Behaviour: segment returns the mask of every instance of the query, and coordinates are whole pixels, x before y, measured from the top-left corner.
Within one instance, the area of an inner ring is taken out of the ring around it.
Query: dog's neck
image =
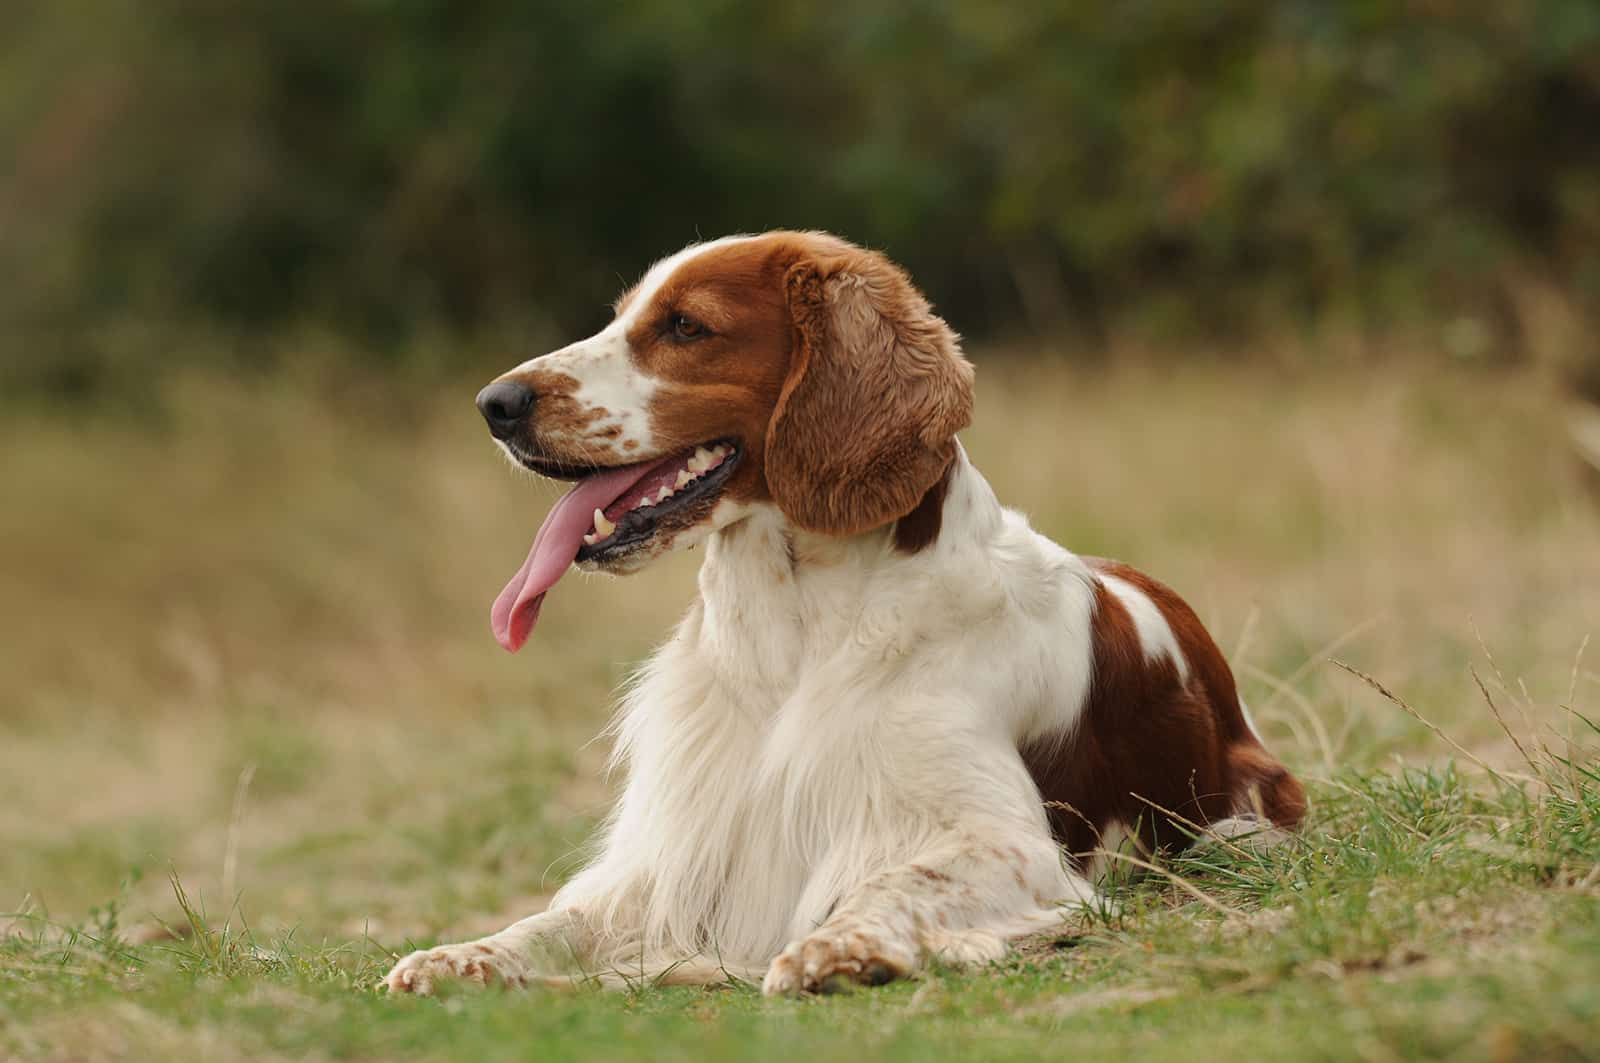
[[[873,619],[879,609],[899,615],[931,604],[930,600],[959,589],[931,586],[933,575],[948,583],[951,572],[983,582],[984,546],[999,531],[1004,514],[991,488],[958,445],[950,472],[942,487],[936,534],[914,551],[897,546],[894,524],[851,537],[827,536],[798,529],[774,506],[763,506],[747,518],[719,531],[710,539],[699,577],[702,617],[700,635],[716,660],[739,672],[739,680],[791,688],[802,668],[851,643],[861,645],[879,625]],[[915,631],[918,624],[899,622],[884,625],[886,631]]]

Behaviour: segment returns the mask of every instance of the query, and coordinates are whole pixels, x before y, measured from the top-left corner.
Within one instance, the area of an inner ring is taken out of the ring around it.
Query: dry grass
[[[207,920],[380,953],[412,936],[475,931],[538,907],[607,801],[598,748],[584,746],[606,717],[610,692],[686,604],[697,554],[627,581],[572,580],[553,595],[535,638],[518,658],[500,652],[487,633],[487,605],[520,558],[554,491],[522,482],[493,454],[470,403],[474,382],[387,381],[385,402],[357,383],[289,375],[258,381],[185,380],[154,420],[75,424],[22,417],[0,422],[4,616],[0,660],[0,908],[27,905],[69,924],[121,892],[127,921],[181,920],[166,878],[174,870]],[[1232,657],[1246,696],[1276,749],[1311,779],[1330,823],[1366,808],[1399,831],[1419,831],[1404,784],[1354,782],[1350,773],[1443,761],[1452,750],[1327,659],[1335,656],[1374,676],[1495,770],[1518,777],[1556,771],[1578,709],[1600,702],[1600,649],[1579,650],[1600,619],[1600,513],[1568,448],[1559,398],[1533,376],[1412,370],[1274,371],[1210,366],[1093,371],[981,362],[979,419],[964,442],[1005,499],[1070,548],[1129,560],[1187,595]],[[1158,1014],[1191,984],[1264,977],[1182,959],[1185,981],[1113,980],[1076,1004],[1037,1001],[1011,1010],[1044,1016]],[[89,1056],[120,1042],[203,1046],[213,1037],[147,1014],[137,1029],[103,1009],[27,1028],[35,1041],[66,1029]],[[1401,969],[1374,946],[1332,951],[1340,985],[1358,969],[1391,978]],[[1502,905],[1475,904],[1462,920],[1507,919],[1530,895],[1519,885]],[[1500,945],[1554,918],[1546,902],[1491,938]],[[1217,901],[1256,904],[1192,869]],[[1566,856],[1560,881],[1594,894]],[[1530,847],[1483,830],[1475,845]],[[1220,947],[1195,929],[1197,950]]]
[[[390,815],[428,801],[477,741],[561,765],[573,814],[592,813],[605,794],[570,758],[604,718],[611,689],[685,606],[697,555],[685,555],[632,581],[573,580],[554,594],[538,636],[518,658],[503,654],[487,635],[487,605],[520,558],[554,489],[524,482],[495,456],[470,405],[471,383],[416,389],[397,382],[379,416],[348,414],[343,388],[291,378],[229,387],[213,379],[187,382],[157,424],[7,421],[0,494],[22,502],[0,512],[9,563],[0,569],[0,598],[9,603],[0,650],[6,742],[0,752],[0,831],[52,850],[68,828],[110,836],[131,856],[143,830],[196,881],[217,889],[239,773],[253,763],[241,867],[327,809],[348,810],[351,831],[368,822],[358,804],[383,779]],[[978,421],[965,442],[1003,497],[1065,545],[1142,565],[1186,594],[1232,657],[1258,716],[1284,754],[1311,772],[1425,748],[1418,727],[1324,665],[1337,654],[1405,691],[1466,743],[1495,755],[1501,739],[1466,675],[1484,643],[1516,697],[1552,706],[1566,699],[1578,645],[1600,618],[1600,518],[1563,443],[1556,399],[1536,380],[1501,375],[1371,371],[1290,375],[1205,367],[1102,373],[994,363],[982,365]],[[41,880],[27,862],[0,876],[73,911],[116,888],[115,861],[66,883]],[[1575,696],[1594,691],[1595,659],[1577,664]],[[73,782],[63,786],[60,756],[70,750]]]

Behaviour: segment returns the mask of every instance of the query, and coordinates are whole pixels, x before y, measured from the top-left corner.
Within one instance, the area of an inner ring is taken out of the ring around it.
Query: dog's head
[[[494,633],[509,650],[519,648],[532,628],[544,593],[574,561],[582,568],[626,574],[672,549],[688,546],[766,506],[776,506],[797,528],[846,537],[888,524],[908,514],[943,474],[954,456],[954,434],[970,421],[973,373],[953,334],[899,268],[882,256],[826,234],[777,232],[698,244],[658,263],[617,301],[614,321],[590,338],[520,365],[484,388],[477,401],[493,435],[513,461],[540,474],[578,482],[547,516],[525,564],[494,605]]]

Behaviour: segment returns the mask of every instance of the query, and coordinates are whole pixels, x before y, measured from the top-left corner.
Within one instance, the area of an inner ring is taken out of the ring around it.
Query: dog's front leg
[[[947,837],[916,860],[874,876],[845,896],[817,930],[793,942],[770,964],[762,988],[767,995],[822,991],[842,982],[877,984],[908,975],[933,959],[956,964],[990,963],[1004,955],[1011,939],[1060,922],[1057,905],[1088,902],[1093,890],[1085,880],[1063,868],[1059,851],[1051,840],[1019,832]]]
[[[528,917],[493,935],[473,941],[416,951],[397,962],[383,981],[390,992],[430,995],[437,981],[456,979],[487,985],[524,986],[542,977],[557,977],[559,972],[582,964],[592,936],[586,921],[576,909],[560,908]]]

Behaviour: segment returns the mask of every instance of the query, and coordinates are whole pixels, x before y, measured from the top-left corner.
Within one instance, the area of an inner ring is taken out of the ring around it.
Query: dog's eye
[[[685,314],[681,313],[673,313],[669,319],[669,325],[675,337],[679,339],[688,340],[695,339],[705,335],[706,329],[701,323]]]

